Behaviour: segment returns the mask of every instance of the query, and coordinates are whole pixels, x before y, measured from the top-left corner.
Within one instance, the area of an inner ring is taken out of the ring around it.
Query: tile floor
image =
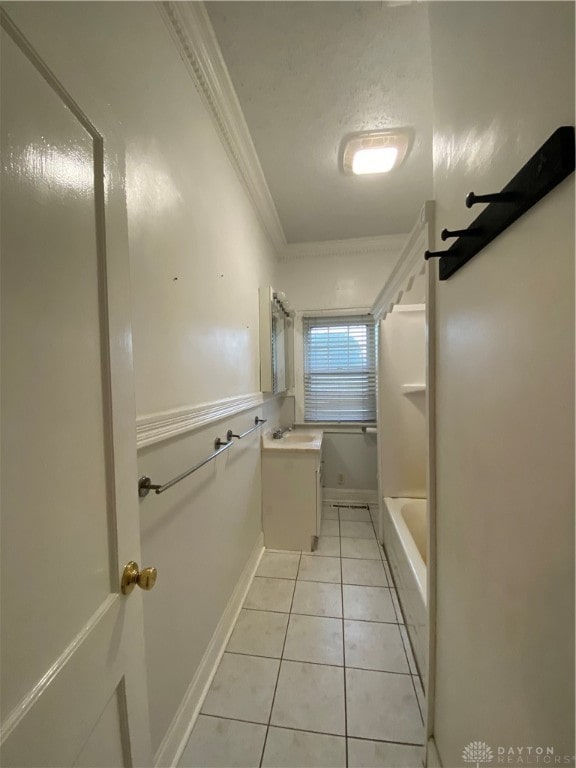
[[[325,504],[318,550],[312,553],[265,552],[179,765],[183,768],[273,768],[420,768],[422,760],[424,698],[387,562],[375,536],[375,509],[345,506]]]

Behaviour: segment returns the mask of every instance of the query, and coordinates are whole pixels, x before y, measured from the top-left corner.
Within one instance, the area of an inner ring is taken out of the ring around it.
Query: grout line
[[[262,612],[269,613],[273,613],[284,616],[288,615],[287,613],[282,611],[270,609],[245,608],[244,607],[240,610],[245,611]]]
[[[274,724],[272,727],[280,729],[333,737],[351,739],[381,743],[386,744],[395,744],[403,746],[423,747],[424,743],[406,742],[380,739],[375,737],[351,736],[346,737],[342,734],[338,734],[304,729],[291,726],[286,726]],[[201,712],[201,716],[214,718],[222,720],[229,720],[236,722],[244,723],[262,726],[266,727],[266,723],[238,718],[226,717]]]
[[[296,577],[292,578],[281,576],[269,576],[255,575],[253,580],[260,579],[273,579],[287,581],[296,581]]]
[[[326,615],[309,613],[304,613],[301,611],[288,613],[280,611],[271,611],[264,609],[251,608],[249,609],[244,609],[258,612],[271,613],[275,613],[283,615],[296,615],[317,617],[321,618],[344,619],[352,621],[383,624],[388,624],[396,626],[405,626],[404,622],[392,621],[385,621],[374,619],[370,619],[352,618],[341,616]],[[355,585],[341,585],[344,586],[357,586]],[[338,586],[336,583],[331,586]],[[325,582],[317,582],[321,584]]]
[[[342,621],[342,632],[343,668],[344,700],[344,719],[345,735],[346,739],[345,744],[345,762],[346,768],[348,768],[349,764],[348,735],[348,724],[347,701],[347,673],[346,656],[345,633],[344,604],[344,588],[342,568],[342,558],[340,558],[341,586]]]
[[[290,624],[290,617],[294,600],[296,585],[296,581],[294,581],[294,587],[291,600],[288,620],[278,667],[278,671],[273,694],[264,741],[259,766],[262,768],[263,761],[271,720],[279,680],[288,632]],[[302,553],[300,553],[297,574],[298,574],[300,567],[302,557]]]
[[[291,578],[282,576],[256,576],[253,578],[264,579],[272,579],[284,581],[315,581],[321,583],[341,583],[339,582],[322,582],[318,579],[308,579],[300,578],[299,574],[301,569],[299,569],[295,578]],[[379,562],[381,560],[362,558],[339,557],[335,555],[331,556],[325,555],[321,555],[320,557],[344,560],[361,560],[369,562]],[[353,586],[385,586],[389,587],[390,585],[350,584]],[[314,557],[315,560],[317,556],[311,556],[303,553],[302,557]],[[386,575],[385,569],[384,571]]]

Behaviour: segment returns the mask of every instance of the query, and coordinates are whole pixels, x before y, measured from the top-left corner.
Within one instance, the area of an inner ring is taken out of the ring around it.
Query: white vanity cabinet
[[[262,497],[264,545],[271,549],[311,551],[316,545],[316,539],[320,531],[322,502],[321,491],[321,454],[322,432],[316,430],[304,433],[291,432],[279,440],[275,440],[268,435],[262,437]]]

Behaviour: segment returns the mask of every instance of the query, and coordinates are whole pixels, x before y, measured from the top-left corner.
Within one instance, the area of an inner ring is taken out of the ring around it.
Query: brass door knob
[[[131,593],[136,585],[145,590],[150,590],[154,587],[157,577],[157,569],[153,567],[144,568],[141,572],[137,563],[131,560],[125,567],[123,572],[121,584],[121,590],[123,594],[127,595]]]

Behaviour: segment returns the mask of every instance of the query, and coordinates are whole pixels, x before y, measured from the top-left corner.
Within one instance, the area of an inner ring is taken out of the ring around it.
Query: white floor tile
[[[342,560],[342,579],[343,583],[347,584],[367,586],[387,586],[388,584],[382,562],[379,560],[343,559]]]
[[[343,585],[344,618],[349,619],[383,622],[396,622],[396,616],[392,602],[389,589],[381,587],[370,587]]]
[[[352,737],[361,737],[414,744],[422,744],[424,739],[424,731],[412,682],[410,676],[382,672],[346,669],[346,680],[348,727],[348,735]]]
[[[279,664],[279,660],[225,653],[220,664],[202,707],[201,713],[267,724],[273,699]]]
[[[350,738],[348,742],[348,762],[349,768],[422,768],[423,762],[423,747],[419,747],[355,739]]]
[[[319,734],[280,728],[270,727],[267,738],[263,761],[263,768],[300,768],[304,766],[318,768],[346,768],[346,746],[344,737]]]
[[[199,715],[187,745],[178,764],[179,768],[221,768],[225,766],[229,768],[253,768],[259,764],[266,735],[266,726],[239,722],[209,716]]]
[[[333,536],[335,537],[340,535],[339,524],[338,520],[333,519],[331,520],[322,520],[321,524],[320,535],[323,536]]]
[[[372,523],[368,522],[341,521],[340,526],[340,534],[343,538],[366,539],[375,539],[375,535]]]
[[[342,607],[341,586],[336,584],[313,582],[297,581],[292,609],[292,613],[340,618],[342,617]]]
[[[263,555],[256,573],[260,577],[271,577],[291,579],[295,579],[298,568],[300,556],[299,553],[287,553],[265,552]]]
[[[338,521],[339,517],[337,510],[330,506],[324,506],[322,510],[322,520],[334,520]]]
[[[230,652],[250,654],[275,658],[281,657],[289,616],[288,614],[255,610],[247,610],[243,609],[239,615],[226,650]]]
[[[255,577],[248,593],[243,608],[272,611],[276,611],[289,613],[294,589],[295,581],[276,578]]]
[[[344,672],[343,668],[287,661],[282,661],[270,724],[337,735],[344,735],[345,731],[344,688]]]
[[[302,555],[298,576],[298,580],[337,583],[341,583],[341,573],[340,558],[332,557],[315,557],[307,555]]]
[[[343,558],[351,558],[368,559],[381,560],[380,550],[375,538],[370,539],[346,538],[342,538],[341,542]]]
[[[344,625],[346,660],[346,667],[357,667],[365,669],[401,673],[410,673],[399,628],[396,624],[375,623],[366,621],[355,621],[345,620]]]
[[[343,650],[342,623],[341,619],[329,618],[314,616],[296,615],[292,614],[290,619],[283,656],[284,659],[310,662],[343,666]]]
[[[360,509],[340,508],[339,513],[340,521],[368,522],[370,522],[370,514],[368,509]]]
[[[317,549],[312,553],[308,553],[317,556],[327,556],[340,557],[340,538],[337,536],[323,536],[319,536]]]

